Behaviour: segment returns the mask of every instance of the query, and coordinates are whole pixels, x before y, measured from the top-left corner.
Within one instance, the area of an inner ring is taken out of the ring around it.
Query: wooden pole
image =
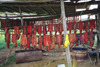
[[[61,4],[61,15],[62,17],[61,18],[63,22],[63,28],[64,32],[64,36],[65,38],[67,34],[67,30],[66,19],[65,14],[64,1],[62,0],[60,0]],[[68,67],[72,67],[71,61],[70,52],[69,46],[65,48],[66,52],[66,55]]]
[[[100,35],[99,32],[97,32],[97,48],[96,47],[97,51],[96,49],[97,53],[97,59],[96,61],[98,64],[99,60],[99,45],[100,43],[99,42],[100,38],[99,40]],[[98,31],[99,25],[98,27],[97,15],[96,16],[96,27],[97,31]]]
[[[97,21],[97,15],[96,18],[96,24],[97,36],[97,61],[96,61],[98,65],[99,59],[99,54],[100,42],[100,25],[99,27],[100,23],[100,13],[99,11],[98,16],[99,21]],[[100,10],[100,2],[98,5],[98,10]]]
[[[8,19],[7,12],[5,12],[5,16],[7,20]]]
[[[19,10],[21,18],[21,26],[23,26],[23,22],[22,15],[20,7],[19,6]]]
[[[9,51],[6,57],[6,59],[5,63],[7,63],[9,58],[9,56],[11,53],[17,41],[18,37],[17,37],[13,45]]]
[[[23,22],[22,13],[20,7],[19,6],[19,10],[21,18],[21,33],[22,31],[23,26]],[[22,49],[22,45],[20,45],[20,49]]]

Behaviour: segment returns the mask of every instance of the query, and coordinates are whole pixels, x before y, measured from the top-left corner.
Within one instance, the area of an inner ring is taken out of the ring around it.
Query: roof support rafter
[[[30,2],[43,2],[54,1],[58,1],[56,0],[0,0],[0,2],[4,3],[9,2],[7,3],[11,2],[9,3],[14,2],[14,3],[17,2],[17,3],[21,2],[25,3]]]
[[[51,9],[54,13],[55,14],[57,14],[51,6],[50,7]],[[45,1],[45,4],[49,7],[47,3]]]
[[[15,11],[16,12],[20,12],[14,7],[10,7],[12,8],[6,7],[8,8]]]
[[[44,13],[45,12],[47,14],[49,13],[42,7],[40,7]]]
[[[56,14],[57,14],[55,10],[51,7],[50,7],[52,11]]]
[[[16,12],[16,11],[6,7],[4,8],[0,8],[0,9],[7,10],[8,12],[11,11],[9,12],[13,11]]]
[[[24,8],[32,12],[33,13],[38,14],[36,12],[26,7]]]

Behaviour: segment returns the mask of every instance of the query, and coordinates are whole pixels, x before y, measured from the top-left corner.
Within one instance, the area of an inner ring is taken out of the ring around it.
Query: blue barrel
[[[85,48],[75,47],[77,48],[73,48],[73,58],[77,60],[77,62],[83,62],[87,60],[87,49]]]

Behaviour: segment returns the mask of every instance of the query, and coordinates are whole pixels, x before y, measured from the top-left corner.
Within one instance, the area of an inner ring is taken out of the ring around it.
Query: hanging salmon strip
[[[75,43],[76,39],[76,34],[74,32],[73,34],[69,34],[69,38],[70,46],[70,50],[72,53],[73,44]]]
[[[34,35],[36,35],[36,26],[34,24],[33,28],[34,26]]]
[[[80,31],[81,34],[82,32],[83,26],[83,22],[81,20],[78,24],[78,28]]]
[[[74,43],[75,43],[76,39],[76,34],[74,32],[73,34],[69,34],[69,42]]]
[[[86,44],[87,43],[88,45],[88,33],[86,32],[82,35],[84,35],[84,44]]]
[[[14,34],[19,34],[19,28],[20,27],[16,26],[14,28]]]
[[[51,44],[51,40],[50,35],[45,35],[44,38],[44,46],[50,46]]]
[[[62,37],[59,33],[59,36],[58,34],[56,38],[58,45],[59,50],[60,49],[62,42]]]
[[[48,27],[48,31],[51,32],[53,31],[53,24],[49,24]]]
[[[72,22],[69,21],[68,25],[68,29],[70,32],[71,35],[71,30],[73,29],[72,26]]]
[[[16,34],[12,34],[12,42],[15,43],[15,49],[17,47],[17,42],[16,42],[16,39],[17,39],[17,35]],[[15,42],[16,42],[16,43]]]
[[[8,27],[5,27],[5,42],[7,42],[7,39]]]
[[[89,37],[89,46],[92,47],[93,46],[93,42],[92,37]]]
[[[95,29],[96,24],[95,26],[95,20],[91,20],[90,23],[90,27],[88,28],[93,29]]]
[[[12,42],[14,43],[15,42],[17,37],[16,38],[16,34],[12,34]]]
[[[22,34],[21,37],[21,45],[26,45],[27,43],[27,38],[25,34]]]
[[[78,46],[78,35],[76,35],[76,46]]]
[[[46,25],[43,25],[43,36],[46,35]],[[44,41],[43,41],[43,47],[44,47]],[[43,40],[45,40],[43,39]]]
[[[27,32],[29,34],[33,33],[32,32],[32,26],[30,25],[28,25]]]
[[[44,35],[43,39],[44,43],[44,46],[47,46],[47,51],[49,51],[51,43],[51,40],[50,35]]]
[[[84,39],[84,34],[81,34],[79,38],[80,40],[80,44],[81,44],[85,42]]]
[[[7,35],[7,48],[9,48],[10,42],[10,34],[9,33],[5,34]]]
[[[76,33],[76,22],[74,21],[73,23],[75,28],[74,31],[75,35]]]
[[[56,37],[57,29],[57,24],[54,24],[55,34]]]
[[[61,23],[59,23],[58,30],[59,33],[61,34],[63,30],[63,27]]]
[[[49,24],[48,26],[48,30],[50,33],[51,36],[52,34],[53,28],[53,24]]]
[[[26,26],[23,26],[23,34],[26,34]]]
[[[7,21],[2,21],[3,23],[3,27],[7,27],[6,24]]]
[[[28,43],[27,44],[29,49],[30,47],[30,35],[28,35]]]
[[[37,39],[36,35],[32,35],[32,45],[36,48],[37,43]]]
[[[39,44],[38,48],[41,49],[42,49],[42,38],[40,34],[39,37]]]
[[[42,26],[40,25],[37,26],[38,32],[38,34],[42,34]]]
[[[5,34],[8,33],[8,27],[5,27]]]
[[[47,26],[43,25],[43,35],[46,35],[46,27]]]
[[[94,30],[96,25],[95,24],[95,20],[91,20],[90,23],[89,29],[90,28],[91,29],[90,34],[91,38],[93,33],[93,28]]]
[[[54,50],[56,45],[55,42],[55,38],[56,40],[55,35],[52,35],[52,47]]]
[[[85,27],[87,33],[88,31],[88,23],[89,22],[85,21]]]

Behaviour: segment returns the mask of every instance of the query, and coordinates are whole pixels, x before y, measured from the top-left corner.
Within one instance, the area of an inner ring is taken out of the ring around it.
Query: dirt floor
[[[63,47],[60,48],[62,49],[58,49],[58,47],[55,48],[57,49],[52,50],[51,48],[51,50],[47,52],[48,51],[44,52],[43,53],[42,60],[38,61],[24,63],[16,64],[14,60],[13,64],[7,65],[2,65],[5,61],[7,53],[9,52],[9,49],[4,49],[0,51],[0,67],[57,67],[57,65],[61,64],[65,64],[66,66],[67,67],[67,63],[65,53]],[[89,60],[88,58],[85,62],[79,63],[77,62],[74,67],[100,67],[99,65],[92,65]],[[12,52],[11,53],[12,56],[15,52],[15,50],[20,50],[20,48],[14,48]],[[43,56],[46,55],[48,56]]]

